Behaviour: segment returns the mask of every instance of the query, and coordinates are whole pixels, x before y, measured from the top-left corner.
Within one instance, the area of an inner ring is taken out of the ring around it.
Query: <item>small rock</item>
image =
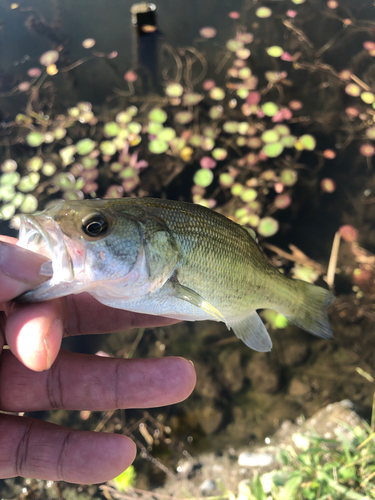
[[[211,479],[206,479],[199,487],[200,492],[204,495],[208,495],[212,494],[216,487],[216,481]]]
[[[304,362],[308,355],[309,351],[308,347],[305,343],[299,342],[301,343],[296,343],[289,346],[288,347],[283,354],[283,364],[287,366],[291,366],[293,367],[298,365]]]
[[[220,392],[220,388],[218,382],[214,378],[209,367],[202,363],[194,361],[194,365],[197,375],[197,380],[196,389],[195,389],[198,394],[202,396],[206,399],[214,399],[218,396]]]
[[[302,450],[306,450],[309,449],[310,445],[310,441],[307,437],[302,434],[298,433],[294,433],[292,436],[292,439],[296,447]]]
[[[272,367],[268,361],[267,356],[263,353],[255,353],[253,357],[246,367],[246,374],[255,389],[260,392],[272,393],[276,392],[279,386],[279,375],[277,371]]]
[[[346,399],[339,402],[330,404],[313,415],[310,419],[306,420],[306,428],[324,437],[335,438],[339,440],[345,437],[350,440],[354,438],[352,429],[358,426],[362,428],[363,424],[361,418],[353,411],[354,405],[350,400]]]
[[[270,465],[275,459],[274,455],[267,453],[257,452],[259,453],[245,452],[240,453],[238,460],[238,464],[241,466],[252,467],[262,467]]]
[[[218,358],[223,367],[222,375],[224,379],[224,384],[229,388],[231,392],[236,393],[242,388],[243,384],[244,375],[243,370],[241,366],[241,360],[240,351],[236,350],[228,355],[224,350],[222,355]]]
[[[289,390],[288,391],[291,396],[300,397],[308,395],[310,392],[311,388],[309,384],[305,383],[300,380],[296,378],[293,378],[289,386]]]
[[[194,462],[191,460],[186,460],[178,464],[177,470],[178,474],[184,477],[188,477],[191,473],[193,470],[194,466]]]

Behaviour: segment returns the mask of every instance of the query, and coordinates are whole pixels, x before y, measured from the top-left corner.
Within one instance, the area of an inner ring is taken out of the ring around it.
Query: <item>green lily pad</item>
[[[76,178],[69,172],[62,172],[60,173],[54,177],[54,184],[60,189],[64,191],[73,190],[75,187]]]
[[[123,170],[122,171],[119,176],[122,179],[129,179],[134,177],[138,177],[137,170],[133,167],[128,166]]]
[[[73,118],[78,118],[80,114],[80,109],[77,107],[70,107],[72,108],[68,108],[68,115]]]
[[[185,146],[186,145],[186,141],[184,138],[180,137],[176,137],[170,141],[170,145],[173,150],[181,151]]]
[[[202,100],[204,96],[202,94],[191,92],[187,92],[189,93],[185,93],[183,97],[183,105],[186,106],[193,106],[197,104]]]
[[[265,217],[261,219],[260,220],[259,225],[257,229],[259,234],[263,236],[268,237],[272,236],[277,233],[278,229],[279,229],[279,225],[278,221],[271,217]]]
[[[150,121],[158,123],[164,123],[167,119],[167,114],[163,109],[159,108],[154,108],[149,112],[148,117]]]
[[[27,194],[22,202],[20,206],[20,211],[23,213],[33,213],[37,210],[38,206],[38,201],[36,197],[30,194]]]
[[[265,102],[261,107],[262,110],[265,115],[269,117],[273,117],[277,112],[279,108],[278,107],[274,102]]]
[[[67,191],[63,193],[63,199],[67,201],[73,201],[82,200],[84,197],[84,195],[82,191],[78,190],[79,191]]]
[[[92,139],[88,138],[86,138],[81,140],[76,143],[76,149],[78,154],[82,156],[88,155],[89,154],[93,151],[95,147],[95,143]],[[118,127],[117,123],[115,125]]]
[[[225,90],[220,87],[214,87],[214,88],[210,90],[209,94],[212,100],[223,100],[225,97]]]
[[[257,198],[258,194],[256,190],[252,188],[245,188],[240,195],[241,200],[245,202],[245,203],[253,201]]]
[[[110,170],[115,173],[117,173],[121,171],[124,167],[122,163],[118,162],[112,162],[110,166]]]
[[[128,129],[131,134],[135,134],[135,135],[139,134],[142,130],[142,126],[140,123],[131,121],[128,125]]]
[[[17,172],[10,172],[3,174],[0,178],[0,185],[4,186],[6,185],[10,186],[14,186],[17,185],[20,179],[20,174]]]
[[[189,144],[190,144],[195,147],[200,147],[202,142],[202,136],[201,136],[198,134],[193,134],[189,139]]]
[[[30,132],[26,137],[26,140],[28,144],[32,147],[39,147],[44,141],[44,134],[41,134],[43,133],[32,131],[34,132]]]
[[[210,137],[204,137],[201,144],[201,148],[205,151],[210,151],[214,148],[215,144],[215,141]]]
[[[33,191],[36,187],[40,179],[40,177],[39,173],[35,172],[31,172],[31,173],[21,178],[17,186],[18,190],[22,192],[28,192]]]
[[[234,180],[232,176],[228,173],[221,173],[219,177],[219,181],[222,187],[228,188],[232,186],[234,182]]]
[[[40,170],[42,168],[43,164],[43,159],[40,157],[39,156],[35,156],[35,157],[30,158],[27,163],[27,169],[30,171],[36,172]]]
[[[242,184],[238,183],[236,183],[232,185],[231,192],[233,196],[241,196],[241,195],[245,189],[245,188]]]
[[[149,142],[148,148],[151,153],[156,154],[160,154],[164,153],[168,150],[169,146],[167,142],[161,140],[155,139]]]
[[[310,134],[306,134],[299,137],[298,142],[303,145],[303,149],[310,150],[310,151],[314,150],[316,146],[316,142],[315,138],[311,135]]]
[[[281,137],[281,142],[286,148],[290,148],[294,146],[297,140],[297,138],[293,135],[287,135],[289,136],[285,136]]]
[[[14,215],[16,210],[13,204],[9,203],[7,203],[0,207],[0,219],[5,220],[10,220]]]
[[[128,123],[132,121],[132,117],[131,113],[128,112],[130,111],[122,111],[118,113],[115,118],[116,122],[120,124],[124,124]]]
[[[289,187],[294,185],[297,181],[298,179],[298,175],[296,170],[292,169],[283,169],[280,175],[280,180],[284,185]]]
[[[15,189],[13,185],[1,185],[0,188],[0,200],[2,200],[4,202],[11,202],[16,194]]]
[[[214,177],[212,170],[206,169],[199,169],[195,174],[193,179],[195,184],[201,187],[207,188],[212,182]]]
[[[278,142],[280,137],[278,132],[275,130],[266,130],[266,131],[262,133],[261,138],[265,143],[273,143]]]
[[[375,95],[371,92],[367,91],[360,93],[360,96],[363,102],[364,102],[367,104],[371,104],[375,102]]]
[[[157,139],[160,141],[169,142],[176,137],[176,133],[174,129],[169,127],[165,127],[167,128],[163,128],[157,135]]]
[[[222,117],[223,115],[224,110],[222,106],[220,105],[216,105],[218,106],[212,106],[209,111],[209,117],[214,120],[216,120]]]
[[[103,130],[106,137],[112,137],[116,136],[119,132],[120,128],[118,123],[111,121],[113,122],[108,122],[104,124]]]
[[[129,115],[133,117],[137,115],[138,111],[138,108],[136,106],[132,105],[130,106],[126,109],[126,111]]]
[[[161,123],[153,122],[149,122],[147,129],[148,133],[152,135],[156,135],[163,130],[163,126]]]
[[[170,97],[180,97],[183,93],[183,89],[182,85],[176,82],[168,84],[165,90],[166,95],[167,95]]]
[[[103,154],[107,156],[113,156],[117,151],[116,145],[111,141],[102,141],[100,144],[100,150],[102,153]]]
[[[246,80],[250,78],[252,74],[251,69],[248,67],[243,67],[245,68],[240,68],[238,73],[238,77],[243,80]],[[241,90],[245,90],[243,89],[238,89]]]
[[[13,172],[17,170],[17,163],[12,159],[6,159],[1,165],[1,171],[5,173],[9,172]]]
[[[214,159],[220,161],[224,160],[227,156],[227,152],[225,149],[221,148],[216,148],[212,150],[212,155]]]
[[[75,182],[74,187],[74,189],[78,191],[82,190],[86,183],[86,182],[85,178],[81,177],[78,177]]]
[[[274,128],[274,130],[276,130],[280,136],[288,136],[290,133],[290,129],[287,125],[281,124],[277,124]]]
[[[250,126],[248,122],[240,122],[239,124],[238,122],[237,129],[238,133],[242,135],[247,135],[248,131],[249,133]]]
[[[99,163],[99,160],[96,158],[92,158],[85,156],[87,157],[82,158],[81,161],[82,166],[84,170],[91,170],[97,167]]]
[[[268,55],[272,56],[270,57],[275,57],[277,58],[281,56],[284,52],[284,50],[279,46],[271,46],[266,49]]]
[[[58,140],[58,141],[64,138],[65,137],[67,132],[65,128],[61,127],[57,127],[53,132],[53,134],[56,140]]]
[[[267,18],[271,16],[272,15],[272,11],[270,8],[266,7],[259,7],[256,11],[255,13],[257,17],[262,18]]]
[[[60,149],[59,154],[61,158],[64,165],[65,167],[74,161],[74,155],[76,152],[76,148],[74,145],[70,145]]]
[[[238,125],[239,125],[237,121],[228,121],[223,124],[223,130],[227,133],[231,134],[235,134],[238,130]]]
[[[242,136],[236,138],[236,144],[241,147],[244,147],[247,143],[247,138]]]
[[[238,40],[232,39],[231,39],[227,41],[226,45],[227,49],[233,52],[235,52],[240,49],[244,47],[244,43]]]
[[[20,207],[25,198],[25,194],[21,193],[22,192],[17,192],[13,198],[11,202],[12,204],[16,209]]]
[[[262,150],[267,156],[268,157],[273,158],[277,157],[283,152],[284,146],[281,142],[274,142],[276,143],[265,144]]]
[[[177,113],[176,112],[175,118],[174,116],[176,122],[182,124],[186,124],[191,122],[193,118],[193,114],[189,111],[182,111]]]

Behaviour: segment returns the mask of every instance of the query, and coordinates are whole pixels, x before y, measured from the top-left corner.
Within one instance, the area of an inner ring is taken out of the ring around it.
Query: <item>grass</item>
[[[281,465],[280,469],[261,476],[254,476],[247,485],[241,485],[238,500],[366,500],[375,499],[375,393],[371,424],[366,423],[353,429],[347,428],[349,432],[338,436],[337,439],[328,439],[318,436],[308,436],[308,448],[300,453],[291,448],[284,450],[280,450],[278,459]]]

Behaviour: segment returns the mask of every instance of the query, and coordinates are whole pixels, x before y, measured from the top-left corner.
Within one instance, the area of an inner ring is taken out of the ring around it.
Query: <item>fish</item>
[[[57,202],[36,215],[20,215],[19,243],[21,247],[41,254],[50,259],[42,266],[41,273],[51,276],[48,280],[20,296],[18,300],[22,302],[39,302],[78,293],[87,292],[100,302],[109,307],[188,321],[211,320],[224,322],[246,345],[255,350],[265,352],[272,349],[272,341],[257,311],[265,308],[272,309],[286,316],[288,320],[307,332],[325,339],[332,337],[327,310],[335,297],[330,291],[304,281],[289,278],[269,263],[259,248],[254,230],[236,223],[217,212],[199,205],[180,201],[146,198],[123,198],[119,199],[99,199]]]

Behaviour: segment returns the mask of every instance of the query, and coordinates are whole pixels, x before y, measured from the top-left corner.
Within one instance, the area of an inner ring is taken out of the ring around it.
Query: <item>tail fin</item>
[[[333,334],[329,324],[327,312],[328,307],[334,301],[335,297],[330,291],[300,280],[294,280],[298,282],[298,292],[301,298],[299,306],[292,316],[287,316],[290,321],[304,330],[314,335],[327,339],[333,338]]]

